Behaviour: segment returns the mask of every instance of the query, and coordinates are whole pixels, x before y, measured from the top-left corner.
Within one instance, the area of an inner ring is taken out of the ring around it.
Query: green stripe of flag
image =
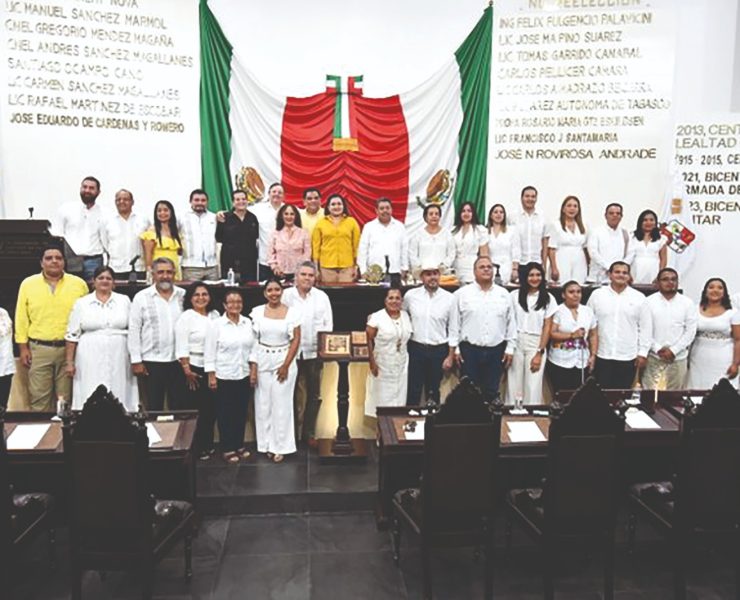
[[[232,48],[205,0],[201,0],[199,5],[200,21],[200,56],[201,60],[200,99],[201,153],[202,186],[209,196],[209,209],[214,210],[227,210],[231,208],[231,180],[229,169],[231,154],[231,131],[229,117],[229,87],[231,70]]]
[[[342,100],[341,87],[341,77],[334,75],[327,75],[326,80],[335,82],[336,95],[334,115],[334,119],[333,138],[342,138],[341,115]]]
[[[484,223],[486,199],[489,115],[493,10],[489,5],[473,30],[455,53],[461,79],[461,94],[463,113],[463,120],[458,139],[458,149],[459,161],[454,196],[456,210],[465,201],[473,202],[480,220]]]

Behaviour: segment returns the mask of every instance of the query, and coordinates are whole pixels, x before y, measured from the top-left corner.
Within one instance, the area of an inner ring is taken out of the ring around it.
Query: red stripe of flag
[[[375,217],[375,201],[382,196],[389,197],[393,203],[393,216],[400,220],[405,219],[409,191],[408,187],[410,156],[407,130],[399,97],[372,98],[356,95],[352,97],[356,122],[356,134],[359,144],[359,152],[334,152],[332,146],[335,99],[334,94],[323,93],[304,98],[288,97],[284,113],[281,144],[282,179],[288,201],[300,205],[303,190],[309,187],[320,188],[324,200],[334,192],[346,197],[351,215],[362,225]]]

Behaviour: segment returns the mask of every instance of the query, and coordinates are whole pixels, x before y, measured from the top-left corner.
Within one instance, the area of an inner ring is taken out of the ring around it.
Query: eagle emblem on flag
[[[250,166],[243,166],[235,176],[235,188],[246,193],[249,205],[256,203],[264,198],[265,187],[261,177],[256,169]]]
[[[679,254],[685,251],[688,247],[696,238],[695,234],[678,220],[674,218],[669,221],[661,225],[661,234],[668,238],[668,247]]]
[[[426,197],[422,198],[416,195],[416,200],[420,207],[424,208],[429,204],[436,204],[440,206],[446,203],[453,191],[455,181],[448,169],[439,169],[428,182],[426,190]]]

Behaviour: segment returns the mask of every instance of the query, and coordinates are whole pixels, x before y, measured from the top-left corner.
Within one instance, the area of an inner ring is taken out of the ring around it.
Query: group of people
[[[373,264],[389,274],[403,277],[410,272],[418,276],[422,263],[435,263],[443,273],[453,272],[461,283],[473,282],[473,263],[478,256],[490,256],[495,266],[497,279],[502,284],[519,283],[521,267],[533,261],[541,264],[550,282],[605,283],[609,266],[618,259],[631,265],[633,283],[651,285],[667,262],[667,238],[661,234],[657,215],[649,209],[640,213],[634,232],[621,227],[623,207],[615,202],[606,207],[604,225],[587,231],[583,222],[579,198],[569,195],[562,203],[558,220],[548,225],[537,207],[537,189],[528,185],[521,192],[521,210],[509,216],[503,204],[492,205],[485,225],[480,224],[474,204],[465,202],[458,208],[452,229],[442,226],[442,206],[430,203],[423,210],[424,227],[410,237],[404,224],[392,216],[393,206],[387,197],[376,201],[376,217],[361,227],[349,213],[346,199],[339,194],[330,194],[323,208],[320,190],[311,187],[303,192],[303,208],[284,203],[284,186],[275,182],[269,187],[266,200],[250,206],[246,192],[233,190],[231,211],[209,212],[207,194],[202,188],[191,191],[188,211],[178,217],[171,202],[162,199],[155,204],[152,220],[134,210],[134,196],[123,188],[115,193],[116,213],[105,216],[96,201],[100,193],[100,181],[90,176],[81,181],[80,200],[63,204],[54,223],[55,232],[65,237],[73,251],[82,258],[82,277],[89,281],[94,270],[106,263],[119,276],[135,271],[140,279],[148,275],[156,258],[167,257],[175,263],[175,280],[216,280],[232,271],[238,281],[263,281],[272,276],[291,280],[299,263],[312,259],[317,265],[319,279],[325,283],[354,281],[366,274]]]
[[[737,387],[740,362],[740,312],[734,306],[724,280],[715,277],[706,282],[698,305],[678,291],[678,272],[666,266],[657,273],[657,291],[648,297],[632,287],[631,266],[624,261],[614,261],[607,270],[608,284],[594,289],[584,305],[582,284],[571,279],[562,286],[562,303],[558,305],[552,294],[548,292],[543,264],[531,261],[521,269],[521,286],[510,292],[494,282],[494,265],[490,256],[478,256],[473,265],[474,282],[451,293],[439,286],[440,268],[432,262],[421,267],[422,286],[408,290],[403,297],[400,289],[388,288],[384,308],[368,318],[367,335],[371,351],[368,414],[381,405],[418,405],[422,399],[439,403],[442,375],[457,365],[461,375],[469,377],[491,398],[499,394],[502,377],[505,373],[507,404],[542,404],[544,376],[548,376],[553,392],[577,389],[591,373],[605,389],[628,389],[640,384],[649,389],[710,389],[722,378],[727,378]]]
[[[185,289],[174,285],[176,266],[169,257],[157,257],[152,264],[153,284],[138,292],[132,299],[115,291],[115,274],[110,266],[98,266],[93,273],[91,293],[85,280],[64,271],[65,261],[61,246],[53,243],[43,250],[40,273],[26,278],[20,286],[16,310],[15,339],[19,346],[21,364],[28,369],[30,409],[37,411],[55,410],[55,400],[71,401],[72,409],[80,409],[98,385],[106,385],[130,412],[138,410],[140,385],[146,397],[146,405],[151,411],[171,410],[194,409],[200,411],[195,441],[204,460],[214,453],[214,425],[218,426],[221,447],[225,461],[236,462],[250,455],[244,446],[248,404],[254,400],[257,449],[277,462],[296,450],[296,437],[315,445],[315,427],[320,404],[321,364],[317,357],[318,333],[333,330],[332,308],[326,293],[316,288],[316,269],[312,261],[303,262],[297,269],[294,286],[284,291],[281,282],[271,277],[264,286],[265,304],[254,307],[248,317],[243,315],[244,301],[239,291],[228,287],[219,313],[209,286],[202,281],[193,282]],[[0,310],[0,369],[8,374],[0,378],[2,401],[6,405],[14,366],[11,338],[13,327],[7,312]]]
[[[51,244],[41,255],[41,273],[26,278],[19,289],[14,328],[22,365],[29,369],[29,399],[32,410],[52,410],[56,399],[70,400],[79,409],[98,384],[106,384],[131,412],[139,407],[139,389],[144,389],[149,410],[176,409],[194,408],[200,410],[197,444],[205,459],[212,454],[214,426],[217,422],[225,459],[236,463],[247,454],[243,444],[248,402],[254,397],[257,449],[279,460],[295,450],[297,437],[313,443],[320,400],[321,364],[317,356],[318,333],[334,328],[329,297],[314,286],[318,282],[352,281],[377,263],[392,275],[415,271],[423,284],[406,292],[390,287],[383,308],[368,317],[369,370],[366,413],[374,416],[376,406],[439,401],[442,374],[456,367],[491,396],[497,395],[503,374],[509,403],[541,404],[545,373],[554,391],[576,388],[592,372],[604,388],[631,388],[639,378],[646,387],[707,389],[724,376],[736,382],[740,356],[740,313],[723,280],[712,278],[706,284],[698,306],[678,292],[678,273],[665,265],[665,245],[654,213],[644,210],[632,235],[620,227],[622,207],[616,203],[606,206],[604,227],[585,232],[578,199],[570,196],[563,201],[559,223],[548,229],[536,209],[537,191],[529,185],[521,193],[522,211],[510,220],[502,204],[490,208],[487,226],[479,225],[473,204],[460,205],[452,232],[441,227],[441,207],[430,203],[423,211],[426,226],[408,240],[404,225],[392,217],[391,201],[383,197],[376,202],[377,217],[360,230],[341,195],[330,195],[323,212],[320,191],[306,189],[303,210],[284,203],[281,184],[270,185],[267,202],[250,207],[245,192],[234,191],[232,212],[208,213],[208,196],[201,190],[192,191],[188,215],[179,221],[169,201],[156,203],[153,228],[133,211],[133,195],[124,189],[116,193],[117,214],[104,220],[95,203],[101,184],[89,176],[81,184],[82,206],[62,205],[58,227],[90,273],[92,293],[83,279],[66,272],[62,248]],[[205,280],[218,279],[220,269],[234,269],[243,280],[264,279],[265,303],[243,316],[244,302],[238,290],[228,289],[219,308]],[[11,338],[13,325],[8,314],[0,309],[0,401],[6,405],[14,367]],[[129,268],[148,270],[153,283],[130,298],[114,291],[116,276]],[[462,284],[454,294],[440,287],[440,277],[451,266]],[[546,288],[551,280],[563,282],[560,306]],[[655,283],[658,291],[647,297],[630,284]],[[602,283],[582,304],[583,281]],[[180,276],[193,281],[186,290],[173,284]],[[516,282],[520,287],[510,292],[501,285]],[[220,262],[216,257],[216,241],[221,243]],[[295,284],[283,289],[286,277]]]

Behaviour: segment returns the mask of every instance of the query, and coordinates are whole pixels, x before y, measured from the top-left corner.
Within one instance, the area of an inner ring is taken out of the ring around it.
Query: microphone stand
[[[140,255],[137,255],[129,262],[130,270],[128,277],[128,282],[133,284],[137,283],[136,264],[140,257]]]

